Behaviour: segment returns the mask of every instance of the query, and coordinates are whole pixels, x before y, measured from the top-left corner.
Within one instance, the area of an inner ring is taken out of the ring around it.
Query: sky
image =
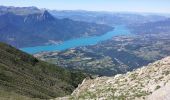
[[[97,11],[104,11],[121,12],[144,12],[161,13],[170,13],[170,0],[0,0],[0,5],[9,6],[25,7],[30,6],[36,6],[36,7],[49,9],[56,10],[80,10]]]

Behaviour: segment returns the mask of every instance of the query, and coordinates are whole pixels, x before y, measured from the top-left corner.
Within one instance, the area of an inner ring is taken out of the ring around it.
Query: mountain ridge
[[[19,8],[20,13],[25,12],[28,14],[16,14],[19,12],[15,12],[17,8],[14,7],[14,12],[10,11],[2,10],[2,12],[7,11],[5,13],[1,13],[1,9],[0,10],[0,35],[1,33],[0,41],[3,42],[10,44],[18,48],[26,47],[39,46],[40,46],[52,44],[54,43],[50,41],[59,42],[75,38],[82,37],[92,36],[101,35],[109,31],[113,30],[113,27],[108,26],[106,25],[90,23],[77,21],[74,21],[70,19],[64,18],[66,19],[58,19],[54,17],[46,10],[43,11],[39,10],[35,13],[27,12],[28,9],[29,8]],[[8,9],[8,8],[9,7],[5,8]]]
[[[13,13],[17,15],[25,15],[29,14],[40,13],[44,11],[40,9],[38,9],[38,8],[34,6],[30,7],[21,7],[7,6],[0,6],[0,14],[3,13],[4,13],[8,12]]]

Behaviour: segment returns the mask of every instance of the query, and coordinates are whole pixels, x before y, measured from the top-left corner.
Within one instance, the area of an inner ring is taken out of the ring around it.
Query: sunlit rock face
[[[98,77],[94,79],[85,79],[79,87],[74,91],[70,97],[66,97],[69,99],[74,99],[72,100],[81,99],[92,100],[96,99],[107,100],[153,100],[169,100],[170,98],[169,94],[170,90],[169,85],[170,87],[170,57],[168,57],[161,60],[155,62],[136,70],[132,72],[129,72],[125,74],[120,74],[113,77]]]

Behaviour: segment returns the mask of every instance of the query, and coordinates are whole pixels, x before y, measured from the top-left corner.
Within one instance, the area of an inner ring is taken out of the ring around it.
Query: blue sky
[[[137,12],[146,12],[163,13],[170,13],[170,0],[0,0],[0,5],[9,6],[36,6],[40,8],[44,8],[60,10],[82,10],[99,11],[114,11],[118,12],[120,11]]]

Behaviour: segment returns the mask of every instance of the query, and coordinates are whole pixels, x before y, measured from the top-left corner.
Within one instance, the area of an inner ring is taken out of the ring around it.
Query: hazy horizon
[[[134,0],[125,0],[113,1],[95,0],[92,1],[88,0],[82,0],[84,1],[76,0],[60,0],[56,1],[52,0],[49,2],[45,0],[14,0],[16,1],[10,0],[1,0],[0,3],[0,5],[5,6],[25,7],[27,7],[34,6],[40,8],[44,8],[52,10],[78,10],[93,11],[97,11],[114,12],[122,12],[147,13],[157,13],[170,14],[170,8],[169,3],[170,5],[170,0],[163,0],[165,1],[160,0],[154,1],[156,0],[149,0],[151,1],[146,0],[142,0],[138,1]]]

